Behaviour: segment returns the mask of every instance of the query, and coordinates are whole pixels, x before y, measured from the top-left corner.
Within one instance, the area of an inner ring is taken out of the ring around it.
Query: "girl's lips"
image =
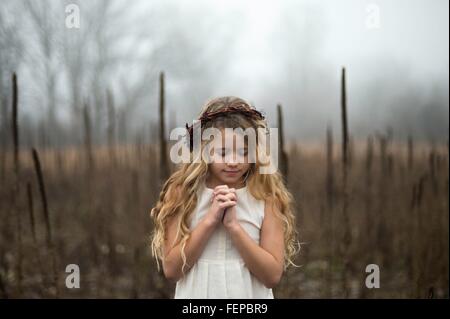
[[[227,174],[232,174],[233,175],[239,173],[239,170],[235,171],[223,171]]]

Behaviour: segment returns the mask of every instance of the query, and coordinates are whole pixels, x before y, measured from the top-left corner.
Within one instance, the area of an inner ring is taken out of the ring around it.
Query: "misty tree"
[[[9,138],[9,130],[10,126],[8,120],[10,116],[10,109],[9,105],[11,93],[11,81],[12,73],[18,70],[22,60],[23,41],[20,30],[20,22],[23,18],[14,16],[13,12],[16,10],[16,5],[15,1],[7,0],[2,2],[2,6],[0,8],[0,114],[1,118],[0,122],[1,128],[1,142],[3,148],[7,146]]]
[[[158,31],[157,44],[153,60],[158,67],[166,72],[167,78],[168,112],[171,126],[181,125],[197,116],[202,105],[209,99],[217,95],[225,94],[221,90],[229,77],[229,72],[236,58],[238,43],[243,30],[244,18],[243,12],[232,10],[216,11],[213,2],[203,0],[191,3],[187,6],[180,6],[178,1],[171,0],[160,3],[154,10],[157,19],[155,25]],[[184,118],[173,118],[177,114],[182,115]]]
[[[57,108],[59,101],[57,94],[58,90],[57,84],[61,76],[61,71],[60,36],[64,21],[63,8],[60,2],[47,0],[35,1],[28,0],[23,2],[23,11],[25,15],[24,23],[25,27],[26,44],[25,60],[34,67],[28,69],[34,82],[34,86],[39,93],[46,115],[43,120],[49,130],[54,130],[58,131]],[[45,134],[51,143],[57,142],[53,140],[58,134],[49,135],[46,131]]]
[[[17,58],[22,56],[21,87],[25,93],[21,101],[32,119],[39,122],[41,140],[51,143],[81,142],[83,105],[88,105],[91,114],[93,142],[103,142],[107,134],[107,91],[111,92],[115,106],[115,115],[122,140],[126,139],[128,127],[137,132],[156,120],[158,73],[164,70],[167,80],[168,110],[172,117],[168,120],[175,124],[174,114],[181,110],[188,115],[187,121],[198,111],[200,105],[215,94],[222,83],[232,59],[232,53],[241,28],[240,16],[231,13],[224,18],[218,11],[202,14],[212,6],[206,2],[193,6],[180,7],[177,1],[160,1],[148,3],[143,1],[130,2],[115,0],[75,1],[23,0],[18,2],[10,2],[10,15],[15,17],[14,37],[2,37],[1,41],[9,41],[9,45],[2,45],[0,52],[2,59],[7,55]],[[79,6],[80,28],[69,28],[65,27],[66,7],[69,3]],[[17,42],[21,37],[26,45],[23,51]],[[6,72],[2,71],[3,83],[7,83]],[[15,66],[9,60],[1,65]],[[1,6],[4,13],[7,6]]]

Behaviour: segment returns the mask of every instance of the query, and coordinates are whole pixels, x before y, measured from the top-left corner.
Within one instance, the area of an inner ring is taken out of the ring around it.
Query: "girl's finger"
[[[219,204],[219,206],[221,209],[230,207],[235,206],[236,206],[236,202],[234,201],[226,201],[228,202],[223,202]]]
[[[222,195],[217,195],[216,197],[218,201],[227,201],[229,200],[236,201],[237,199],[236,195],[232,193],[228,193],[230,194]]]
[[[219,201],[228,201],[228,197],[225,195],[217,195],[215,198]]]
[[[235,193],[235,189],[233,188],[226,189],[222,188],[223,189],[219,189],[213,192],[214,195],[221,194],[225,194],[223,195],[230,193]]]
[[[216,186],[214,189],[214,191],[216,191],[222,189],[228,189],[228,186],[226,185],[218,185],[220,186]]]
[[[236,201],[237,199],[237,198],[236,194],[232,193],[228,193],[230,194],[224,195],[230,200]]]

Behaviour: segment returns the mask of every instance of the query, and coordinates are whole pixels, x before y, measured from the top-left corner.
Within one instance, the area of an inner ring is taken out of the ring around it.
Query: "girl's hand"
[[[236,209],[235,205],[231,207],[227,208],[224,213],[223,224],[226,229],[230,229],[234,228],[239,225],[237,218]]]
[[[227,228],[231,228],[237,225],[238,224],[236,212],[235,204],[225,209],[223,215],[224,213],[222,220],[223,225]],[[220,195],[222,195],[226,196],[229,200],[236,202],[237,198],[236,194],[236,190],[233,188],[218,188],[218,189],[214,191],[213,195],[221,201],[222,201],[226,200]]]
[[[212,204],[205,218],[209,218],[214,225],[216,225],[221,222],[224,216],[224,212],[226,208],[232,207],[236,205],[236,197],[234,189],[230,189],[225,185],[220,185],[215,188],[213,195],[211,199]]]

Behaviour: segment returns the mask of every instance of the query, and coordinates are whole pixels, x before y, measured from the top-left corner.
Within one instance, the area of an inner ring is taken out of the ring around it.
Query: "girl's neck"
[[[222,182],[216,178],[212,176],[208,176],[205,181],[206,187],[209,188],[213,189],[218,186],[221,185],[226,184],[228,187],[237,189],[246,187],[244,179],[243,181],[242,179],[235,183],[226,183]]]

